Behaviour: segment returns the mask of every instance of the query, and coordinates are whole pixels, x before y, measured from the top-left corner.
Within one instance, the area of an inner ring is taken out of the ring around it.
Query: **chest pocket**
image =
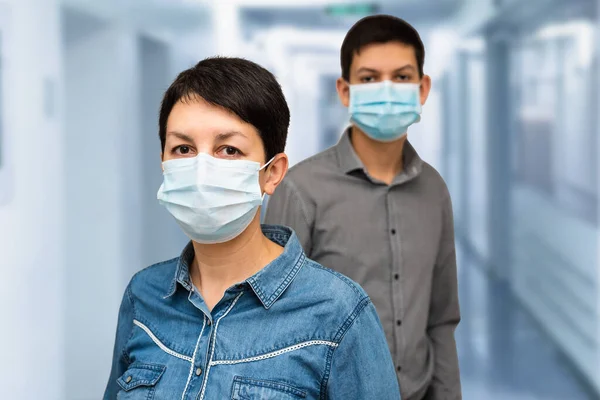
[[[155,387],[167,367],[161,365],[134,363],[127,370],[117,381],[122,390],[117,393],[117,400],[152,400],[154,397]]]
[[[296,388],[288,384],[274,381],[252,379],[236,376],[234,379],[231,400],[296,400],[306,398],[306,392]]]

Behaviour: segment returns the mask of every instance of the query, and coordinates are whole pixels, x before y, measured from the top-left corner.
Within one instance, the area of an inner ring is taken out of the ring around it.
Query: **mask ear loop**
[[[260,166],[259,171],[263,170],[265,168],[274,160],[276,156],[273,156],[270,160],[261,167]],[[261,201],[265,201],[264,200],[266,193],[263,193],[261,199]]]
[[[266,163],[261,167],[260,166],[259,171],[265,168],[274,160],[276,156],[273,157]]]

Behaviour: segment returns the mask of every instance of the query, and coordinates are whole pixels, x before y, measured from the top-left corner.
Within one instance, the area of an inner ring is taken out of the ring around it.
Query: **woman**
[[[381,325],[370,300],[359,286],[348,279],[307,259],[293,231],[285,227],[260,225],[258,210],[265,193],[272,194],[285,175],[289,164],[284,150],[290,113],[280,87],[271,73],[249,61],[233,58],[210,58],[181,73],[167,91],[162,102],[159,121],[164,181],[158,193],[158,199],[174,217],[191,240],[180,257],[147,268],[135,275],[127,287],[120,309],[111,375],[104,395],[105,399],[333,399],[400,399],[397,379]]]

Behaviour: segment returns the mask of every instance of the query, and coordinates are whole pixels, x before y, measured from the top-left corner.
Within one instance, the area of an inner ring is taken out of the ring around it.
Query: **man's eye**
[[[395,78],[400,81],[406,81],[411,79],[410,76],[406,75],[399,75]]]
[[[361,82],[366,83],[373,82],[374,80],[374,78],[370,76],[366,76],[368,77],[363,77],[361,78]]]

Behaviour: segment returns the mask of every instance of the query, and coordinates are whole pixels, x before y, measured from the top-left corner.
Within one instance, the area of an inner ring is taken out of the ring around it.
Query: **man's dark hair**
[[[394,41],[410,46],[414,49],[418,66],[419,77],[423,77],[423,69],[425,54],[424,46],[419,34],[410,24],[399,18],[388,15],[374,15],[363,18],[354,24],[346,35],[341,48],[341,59],[342,77],[348,82],[350,78],[350,68],[355,54],[358,54],[362,48],[370,44],[377,43],[386,43]]]
[[[159,117],[159,136],[163,153],[165,148],[167,120],[175,104],[179,101],[192,101],[199,97],[211,104],[225,109],[256,128],[262,140],[265,150],[265,161],[270,159],[275,155],[284,151],[290,119],[290,112],[280,86],[272,73],[255,63],[241,58],[217,57],[211,57],[201,61],[193,67],[180,73],[167,90],[162,100]]]

